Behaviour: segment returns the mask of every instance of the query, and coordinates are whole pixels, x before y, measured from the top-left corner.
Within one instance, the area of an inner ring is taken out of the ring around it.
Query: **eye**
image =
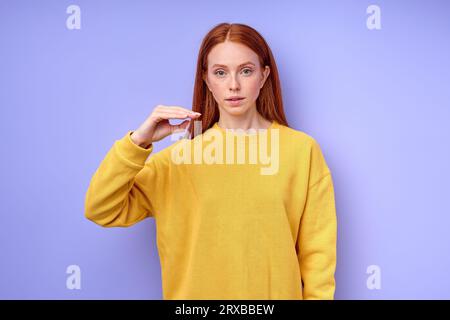
[[[253,70],[249,68],[245,68],[241,71],[246,75],[250,75],[253,71]],[[220,69],[214,72],[215,75],[223,76],[224,75],[224,71]]]
[[[219,72],[223,72],[222,73],[225,71],[221,70],[217,70],[213,73],[216,75],[220,75],[220,76],[224,74],[219,74]]]

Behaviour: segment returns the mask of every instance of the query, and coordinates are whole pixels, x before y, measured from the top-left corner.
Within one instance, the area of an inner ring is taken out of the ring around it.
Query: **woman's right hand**
[[[153,142],[158,141],[175,132],[182,131],[186,129],[190,121],[198,118],[201,114],[185,108],[177,106],[173,106],[158,105],[154,109],[149,117],[131,134],[131,138],[134,143],[148,149]],[[169,123],[169,119],[182,119],[185,118],[190,118],[177,125],[173,125]]]

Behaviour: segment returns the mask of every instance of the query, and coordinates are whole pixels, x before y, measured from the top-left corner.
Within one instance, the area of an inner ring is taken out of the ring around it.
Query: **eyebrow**
[[[239,65],[238,67],[244,66],[245,65],[250,64],[254,66],[255,66],[255,64],[249,61],[248,61],[244,63]],[[220,64],[214,64],[212,67],[212,68],[217,67],[223,67],[227,68],[227,66]]]

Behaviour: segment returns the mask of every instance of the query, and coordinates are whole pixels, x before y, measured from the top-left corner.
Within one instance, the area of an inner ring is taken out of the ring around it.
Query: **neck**
[[[218,126],[224,129],[240,129],[244,130],[255,129],[265,129],[269,128],[272,122],[263,118],[256,110],[254,115],[248,116],[249,115],[241,116],[231,116],[226,117],[221,115],[218,122]]]

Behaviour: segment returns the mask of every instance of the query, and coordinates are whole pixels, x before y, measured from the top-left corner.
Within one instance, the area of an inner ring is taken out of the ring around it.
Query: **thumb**
[[[187,127],[190,122],[190,120],[188,119],[177,125],[173,125],[172,132],[177,132],[184,131]]]

